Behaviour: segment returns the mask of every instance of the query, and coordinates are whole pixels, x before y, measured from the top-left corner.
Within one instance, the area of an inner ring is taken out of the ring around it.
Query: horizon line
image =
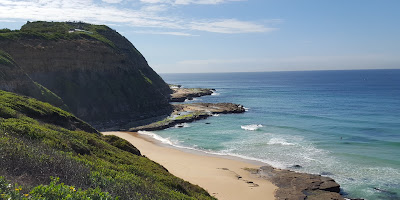
[[[374,69],[329,69],[311,70],[283,70],[265,71],[242,71],[224,72],[156,72],[159,74],[213,74],[232,73],[265,73],[284,72],[309,72],[328,71],[364,71],[383,70],[400,70],[400,68],[388,68],[380,69],[376,68]]]

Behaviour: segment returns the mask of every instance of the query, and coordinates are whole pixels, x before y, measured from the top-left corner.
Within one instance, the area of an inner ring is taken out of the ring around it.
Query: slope
[[[141,155],[139,150],[125,140],[110,136],[103,136],[89,125],[71,114],[49,104],[30,98],[3,91],[0,91],[0,167],[0,190],[1,198],[22,199],[26,198],[37,199],[84,199],[113,199],[118,197],[122,199],[213,199],[205,190],[172,175],[165,168]]]

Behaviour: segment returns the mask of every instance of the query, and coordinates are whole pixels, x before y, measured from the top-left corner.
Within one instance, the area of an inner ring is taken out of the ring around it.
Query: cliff
[[[1,199],[136,199],[214,199],[203,189],[172,175],[162,166],[141,155],[140,151],[127,141],[114,136],[104,136],[89,125],[72,114],[50,105],[27,97],[0,90],[0,189]]]
[[[58,95],[75,115],[100,127],[117,125],[126,121],[142,119],[170,111],[168,100],[171,92],[168,85],[150,68],[145,59],[135,47],[125,38],[115,31],[106,26],[67,22],[63,23],[59,22],[29,22],[17,31],[11,31],[3,30],[0,34],[0,48],[12,56],[22,69],[30,76],[32,80],[42,85]],[[106,124],[113,121],[117,124]]]
[[[64,103],[63,103],[62,99],[49,90],[38,83],[34,82],[17,64],[10,55],[0,50],[0,90],[4,90],[24,95],[33,97],[42,101],[48,102],[53,105],[64,109],[68,109]]]

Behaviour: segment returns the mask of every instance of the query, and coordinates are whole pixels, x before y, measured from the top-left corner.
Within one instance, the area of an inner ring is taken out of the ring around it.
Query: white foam
[[[251,108],[244,107],[242,107],[246,110],[244,111],[247,111]]]
[[[280,168],[284,169],[285,167],[285,165],[279,162],[266,159],[262,159],[246,156],[238,154],[231,153],[227,153],[226,155],[240,158],[247,160],[261,162],[261,163],[265,163],[272,166],[276,168]]]
[[[217,116],[216,117],[221,115],[217,114],[213,114],[213,116]]]
[[[211,95],[216,96],[220,95],[221,94],[214,91]]]
[[[180,123],[182,124],[178,124],[173,127],[177,128],[187,128],[191,126],[187,123]]]
[[[241,128],[245,130],[252,131],[258,130],[259,128],[264,127],[260,124],[252,124],[250,125],[242,125]]]
[[[185,99],[185,102],[194,101],[203,101],[203,100],[198,98],[194,98],[190,100],[189,99]]]
[[[262,159],[238,154],[229,152],[229,150],[225,150],[217,152],[215,151],[199,148],[197,144],[192,147],[184,146],[178,144],[178,141],[174,142],[172,141],[168,138],[164,138],[156,134],[149,131],[138,131],[139,134],[145,135],[150,137],[164,144],[167,144],[177,148],[186,149],[193,151],[201,152],[203,153],[216,155],[221,156],[231,156],[251,161],[255,161],[265,163],[278,168],[285,168],[285,166],[283,163],[267,159]]]
[[[281,138],[272,138],[272,140],[271,138],[267,144],[271,145],[275,145],[277,144],[287,146],[291,145],[295,145],[295,144],[287,142],[285,139]]]
[[[168,138],[164,138],[158,135],[148,131],[138,131],[138,133],[144,135],[152,137],[152,138],[161,142],[165,144],[173,145],[173,142]]]

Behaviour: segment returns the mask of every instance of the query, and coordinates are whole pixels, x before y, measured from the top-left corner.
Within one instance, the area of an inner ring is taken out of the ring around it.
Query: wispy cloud
[[[57,21],[83,21],[91,23],[114,24],[122,24],[134,27],[153,28],[156,33],[185,36],[192,36],[197,34],[187,33],[188,32],[197,32],[199,31],[221,33],[258,33],[276,30],[276,28],[267,27],[270,23],[260,23],[235,19],[191,19],[183,17],[179,17],[167,12],[171,5],[170,4],[178,5],[197,4],[216,4],[225,3],[239,0],[175,0],[171,1],[151,0],[139,0],[143,3],[134,3],[135,6],[124,6],[133,3],[120,0],[101,0],[104,2],[99,2],[92,0],[22,0],[18,1],[6,0],[0,0],[0,20],[19,20],[23,21],[27,20],[32,21],[38,20]]]
[[[123,1],[121,0],[102,0],[103,2],[110,3],[119,3]]]
[[[190,28],[194,30],[198,30],[203,31],[221,33],[231,33],[229,34],[238,33],[247,33],[264,32],[268,32],[276,30],[276,28],[269,28],[263,25],[252,22],[241,21],[234,19],[223,19],[221,20],[213,21],[197,22],[193,22],[190,24]]]
[[[198,4],[207,4],[212,5],[225,3],[229,2],[242,1],[247,1],[245,0],[140,0],[141,2],[146,3],[154,3],[152,4],[161,3],[177,5],[181,5]]]
[[[182,32],[169,32],[153,31],[134,31],[134,33],[147,34],[161,35],[165,35],[182,36],[198,36],[200,35],[196,35],[188,33]]]
[[[230,72],[234,71],[238,72],[249,71],[292,71],[308,69],[309,70],[328,70],[365,69],[396,69],[400,64],[400,58],[396,55],[389,55],[370,54],[366,55],[354,55],[332,56],[300,56],[290,57],[250,58],[226,59],[183,60],[169,65],[155,65],[156,70],[163,72],[168,72],[164,70],[173,67],[180,72]]]

